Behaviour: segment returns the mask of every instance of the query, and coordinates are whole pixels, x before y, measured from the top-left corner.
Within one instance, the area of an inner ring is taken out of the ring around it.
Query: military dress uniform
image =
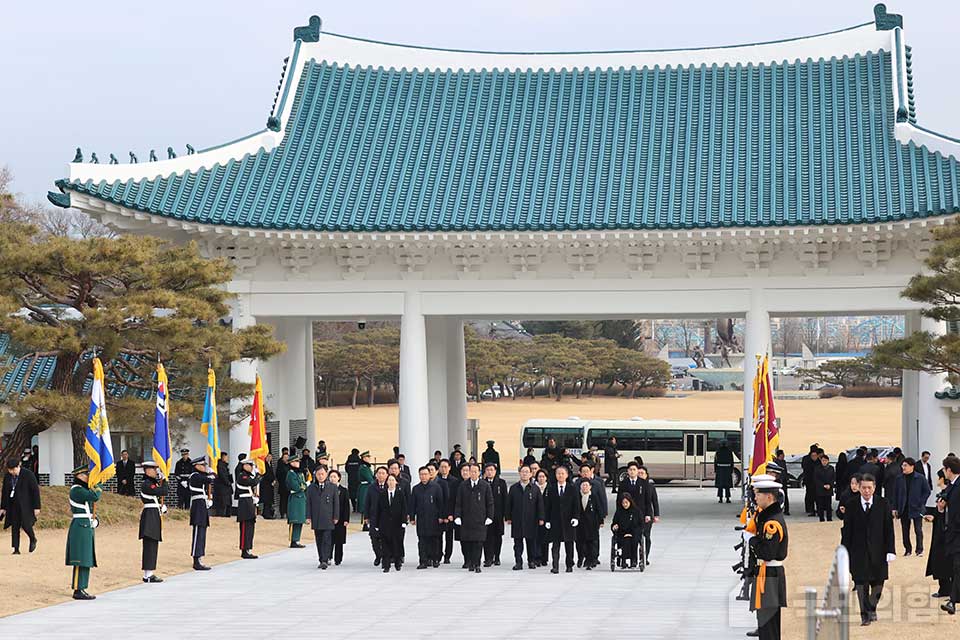
[[[189,449],[181,449],[180,452],[183,457],[176,462],[173,473],[177,478],[177,484],[178,506],[181,509],[190,509],[190,492],[188,486],[188,479],[193,471],[193,466],[189,457]]]
[[[97,566],[96,558],[94,530],[97,522],[93,512],[93,506],[101,497],[102,487],[97,485],[91,489],[85,480],[76,477],[69,492],[69,503],[71,508],[72,518],[67,537],[65,565],[73,567],[72,582],[73,598],[79,600],[92,600],[96,597],[86,592],[89,583],[90,569]],[[82,466],[73,471],[75,476],[88,473],[87,466]]]
[[[757,566],[751,577],[750,594],[750,609],[757,613],[759,638],[763,640],[779,640],[781,636],[781,608],[787,606],[787,592],[785,570],[782,562],[787,558],[788,542],[788,533],[780,502],[775,502],[768,507],[759,511],[754,517],[755,533],[749,540],[750,551],[757,560]],[[769,493],[779,493],[781,484],[770,481],[754,482],[754,491]]]
[[[304,548],[300,541],[303,525],[306,521],[307,506],[306,495],[307,483],[303,475],[296,469],[290,469],[285,480],[289,493],[287,503],[287,519],[289,527],[289,540],[291,548]]]
[[[142,481],[140,496],[142,504],[139,526],[139,538],[142,542],[142,569],[144,573],[143,581],[147,583],[155,583],[162,582],[161,578],[152,573],[156,570],[159,544],[162,540],[162,524],[161,517],[166,511],[166,507],[161,502],[161,497],[165,496],[167,488],[166,481],[159,477],[150,477],[145,475]],[[147,461],[142,464],[144,469],[151,468],[157,468],[157,464],[151,461]]]
[[[217,476],[206,471],[206,457],[202,456],[193,460],[195,470],[188,479],[188,487],[191,494],[190,511],[190,524],[192,528],[191,555],[193,559],[193,569],[198,570],[209,570],[209,567],[202,564],[201,559],[205,554],[205,544],[207,531],[210,523],[209,507],[213,504],[207,495],[207,488],[215,482]]]
[[[252,468],[253,462],[245,460],[237,474],[236,480],[237,482],[235,496],[238,502],[237,507],[237,521],[239,525],[241,557],[245,559],[255,559],[259,557],[251,553],[254,537],[257,513],[256,506],[258,499],[254,494],[254,489],[259,483],[261,478],[253,473]]]

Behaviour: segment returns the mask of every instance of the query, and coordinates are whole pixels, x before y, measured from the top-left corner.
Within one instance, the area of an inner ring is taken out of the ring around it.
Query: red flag
[[[265,473],[265,458],[269,451],[266,433],[261,377],[257,375],[250,421],[250,428],[251,442],[249,455],[254,461],[260,474]]]
[[[774,453],[779,444],[779,432],[777,428],[769,366],[769,358],[765,355],[762,360],[758,360],[758,365],[753,387],[754,393],[754,407],[753,416],[754,440],[753,455],[751,459],[751,475],[761,474],[765,472],[766,463],[773,458]]]

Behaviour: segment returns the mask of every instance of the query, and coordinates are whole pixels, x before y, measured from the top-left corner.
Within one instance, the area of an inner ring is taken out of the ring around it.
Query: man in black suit
[[[923,451],[920,458],[916,466],[916,471],[924,477],[931,492],[934,490],[935,483],[933,478],[935,474],[932,470],[929,460],[931,456],[930,451]]]
[[[619,485],[618,498],[618,503],[623,493],[629,493],[635,506],[639,511],[643,519],[644,523],[648,523],[652,520],[653,512],[652,492],[648,481],[639,477],[639,465],[636,461],[632,461],[628,464],[627,471],[627,478]]]
[[[0,517],[4,518],[4,528],[11,528],[13,554],[20,554],[20,535],[21,529],[26,533],[30,541],[28,551],[32,553],[36,549],[37,541],[33,528],[41,507],[39,487],[36,477],[29,469],[24,468],[16,458],[11,458],[6,462],[7,472],[2,483],[2,497],[0,497]]]
[[[563,543],[565,550],[566,573],[573,572],[576,535],[576,528],[579,524],[579,513],[580,501],[577,489],[573,484],[568,482],[568,470],[562,465],[557,467],[555,473],[556,483],[548,486],[544,497],[545,509],[545,525],[548,530],[547,541],[552,543],[552,566],[551,573],[555,574],[559,573],[560,544]]]
[[[468,477],[459,484],[455,508],[455,524],[460,527],[460,535],[465,557],[466,568],[477,573],[481,572],[480,566],[482,546],[486,538],[487,526],[493,523],[494,505],[490,484],[480,479],[480,469],[478,463],[468,463]]]
[[[412,489],[412,473],[410,467],[406,463],[405,455],[401,453],[397,456],[397,460],[399,467],[399,478],[400,478],[406,481],[408,488]]]
[[[861,478],[859,494],[849,499],[841,508],[844,514],[844,525],[841,535],[841,543],[848,551],[850,558],[850,570],[859,600],[862,627],[877,620],[876,607],[881,597],[884,583],[888,578],[888,563],[896,559],[892,512],[887,500],[876,495],[877,480],[871,475],[867,474]]]
[[[484,542],[484,561],[483,566],[488,567],[492,565],[499,566],[504,530],[504,515],[507,496],[507,484],[498,474],[499,468],[495,463],[487,463],[484,468],[484,480],[490,485],[494,503],[494,509],[493,522],[487,527],[486,538]]]
[[[232,505],[233,489],[233,485],[234,479],[229,470],[228,453],[224,451],[221,454],[220,460],[216,462],[216,477],[214,485],[214,496],[215,504],[214,511],[215,515],[223,517],[229,517]]]
[[[801,466],[803,474],[803,484],[805,488],[804,498],[805,510],[808,516],[816,516],[816,484],[814,476],[817,467],[819,454],[818,453],[819,445],[815,443],[810,446],[809,453],[801,458]]]
[[[949,601],[941,605],[941,609],[954,616],[956,612],[956,607],[960,600],[960,480],[960,458],[951,455],[943,460],[943,468],[945,479],[948,485],[944,492],[944,496],[936,502],[938,511],[944,514],[944,529],[943,533],[944,555],[953,575]]]
[[[461,479],[454,474],[449,460],[442,459],[439,466],[438,482],[445,484],[447,501],[445,507],[446,522],[443,526],[443,564],[449,564],[453,552],[455,535],[454,518],[455,504]]]
[[[374,555],[374,566],[380,566],[383,556],[383,545],[378,523],[379,513],[379,502],[385,491],[388,472],[386,467],[380,466],[375,470],[375,481],[367,489],[362,510],[368,521],[370,539]]]
[[[537,547],[536,542],[538,527],[544,524],[545,519],[543,497],[535,483],[531,481],[531,472],[529,466],[522,466],[519,471],[520,481],[510,487],[505,505],[504,517],[506,523],[511,525],[511,534],[514,541],[515,570],[523,570],[523,547],[526,542],[528,564],[529,569],[536,568]]]
[[[120,459],[116,464],[117,491],[118,495],[135,496],[135,462],[129,459],[129,455],[127,450],[122,450]]]
[[[275,472],[275,476],[277,480],[277,489],[279,500],[279,515],[282,519],[286,517],[289,491],[286,487],[285,480],[290,467],[289,462],[289,448],[283,447],[281,453],[281,458],[278,460]]]
[[[422,466],[418,471],[420,482],[413,487],[409,504],[410,523],[415,524],[418,538],[419,562],[417,569],[426,569],[430,567],[439,568],[441,548],[438,542],[441,535],[441,524],[446,522],[445,513],[447,500],[445,498],[446,485],[431,480],[431,470],[426,466]]]

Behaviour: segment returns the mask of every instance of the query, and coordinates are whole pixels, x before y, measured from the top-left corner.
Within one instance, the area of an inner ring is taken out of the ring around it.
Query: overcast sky
[[[106,160],[112,151],[124,163],[132,149],[143,162],[153,147],[162,159],[169,145],[182,150],[186,142],[199,149],[235,139],[264,127],[294,27],[305,23],[311,14],[321,15],[324,31],[402,43],[469,49],[532,51],[674,48],[735,44],[809,35],[872,21],[873,0],[807,0],[798,3],[751,0],[653,2],[646,0],[433,0],[324,2],[320,1],[168,0],[157,2],[117,0],[1,2],[0,11],[0,162],[15,173],[14,189],[28,199],[40,200],[64,172],[77,146]],[[913,46],[918,121],[922,126],[960,137],[955,115],[960,101],[960,2],[953,0],[900,1],[888,3],[889,11],[904,13],[906,41]]]

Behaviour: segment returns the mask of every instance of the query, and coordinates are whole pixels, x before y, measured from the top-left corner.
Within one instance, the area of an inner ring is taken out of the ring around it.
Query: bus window
[[[714,452],[718,450],[721,443],[725,441],[730,449],[735,449],[734,444],[730,436],[731,434],[725,431],[708,431],[708,451]]]
[[[602,449],[607,445],[610,433],[608,429],[591,429],[588,431],[587,442],[587,447],[595,446]]]
[[[623,450],[638,451],[647,450],[647,445],[645,435],[645,431],[640,429],[619,429],[611,431],[610,435],[617,437],[617,448]]]
[[[652,451],[683,451],[683,432],[679,430],[647,430],[646,434],[647,438],[647,444],[646,449]]]
[[[579,427],[526,427],[523,432],[523,446],[527,448],[544,448],[547,444],[547,440],[551,437],[555,438],[558,448],[578,449],[582,449],[583,429]]]

